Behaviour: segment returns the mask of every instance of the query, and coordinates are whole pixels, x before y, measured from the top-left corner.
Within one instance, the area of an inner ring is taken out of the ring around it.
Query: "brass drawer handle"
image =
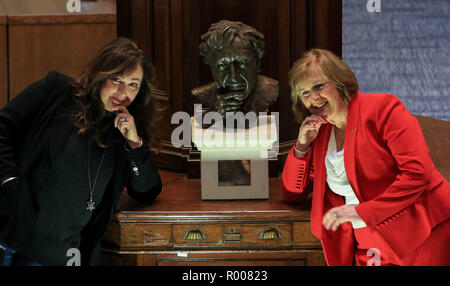
[[[202,240],[207,239],[207,236],[204,234],[198,229],[194,228],[185,233],[184,238],[184,239],[191,240]]]
[[[281,235],[280,231],[279,231],[275,228],[274,227],[270,227],[259,234],[258,238],[262,240],[269,240],[281,238],[282,235]]]

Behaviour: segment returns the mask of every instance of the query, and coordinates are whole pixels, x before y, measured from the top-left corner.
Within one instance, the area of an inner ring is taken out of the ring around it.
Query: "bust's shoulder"
[[[214,98],[217,90],[217,86],[216,82],[212,82],[195,88],[191,90],[191,95],[196,99],[200,101],[201,103],[208,104],[212,98]]]
[[[272,102],[276,100],[279,94],[279,82],[276,80],[267,76],[259,75],[258,74],[256,87],[254,93],[259,95],[259,97],[263,97],[268,103]]]
[[[270,86],[274,86],[278,87],[279,84],[278,80],[262,75],[258,75],[257,78],[257,80],[260,84]]]

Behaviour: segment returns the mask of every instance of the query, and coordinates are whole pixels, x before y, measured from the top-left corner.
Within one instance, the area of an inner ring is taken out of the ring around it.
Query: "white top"
[[[334,131],[334,127],[332,130],[328,146],[327,154],[325,160],[326,169],[327,173],[327,182],[330,188],[333,192],[337,194],[345,197],[345,205],[358,205],[360,203],[348,181],[345,169],[344,160],[344,150],[338,151],[336,149],[336,143]],[[360,222],[352,222],[353,227],[354,229],[368,226],[362,221]]]

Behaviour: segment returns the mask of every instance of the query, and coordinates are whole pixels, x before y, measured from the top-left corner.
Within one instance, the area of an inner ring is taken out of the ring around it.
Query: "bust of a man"
[[[214,82],[195,88],[190,92],[201,103],[208,106],[208,111],[215,111],[226,117],[227,112],[236,112],[240,111],[245,114],[250,111],[257,112],[267,112],[271,104],[275,102],[278,96],[278,81],[258,74],[260,70],[260,65],[264,52],[265,41],[263,35],[254,28],[239,22],[223,20],[211,25],[207,33],[201,35],[201,44],[199,45],[200,55],[204,57],[204,62],[210,66]],[[250,161],[232,160],[230,161],[218,161],[219,186],[250,185]]]
[[[234,112],[241,111],[245,113],[249,111],[260,112],[268,111],[269,105],[275,102],[278,96],[278,81],[258,74],[260,70],[260,64],[264,51],[264,36],[254,28],[239,22],[223,20],[212,25],[206,33],[201,36],[200,53],[204,58],[205,63],[209,65],[215,81],[192,90],[192,95],[203,104],[207,105],[210,111],[218,111],[223,117],[228,112]]]

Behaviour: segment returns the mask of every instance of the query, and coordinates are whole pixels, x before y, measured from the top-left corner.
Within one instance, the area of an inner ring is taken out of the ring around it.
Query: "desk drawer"
[[[130,248],[152,248],[171,247],[171,234],[172,228],[171,224],[153,224],[137,223],[121,224],[114,222],[110,225],[104,240],[123,249]]]
[[[256,222],[240,223],[226,222],[195,224],[159,223],[125,223],[121,224],[114,220],[108,230],[105,240],[122,249],[135,249],[139,248],[148,249],[196,248],[211,248],[215,247],[220,249],[265,248],[289,247],[300,248],[321,248],[321,244],[319,240],[313,236],[310,230],[310,225],[308,221],[262,223]]]
[[[283,247],[291,247],[292,227],[290,223],[275,223],[271,224],[253,223],[231,224],[226,223],[224,224],[195,224],[173,225],[173,247],[212,247],[235,248],[260,248]]]

